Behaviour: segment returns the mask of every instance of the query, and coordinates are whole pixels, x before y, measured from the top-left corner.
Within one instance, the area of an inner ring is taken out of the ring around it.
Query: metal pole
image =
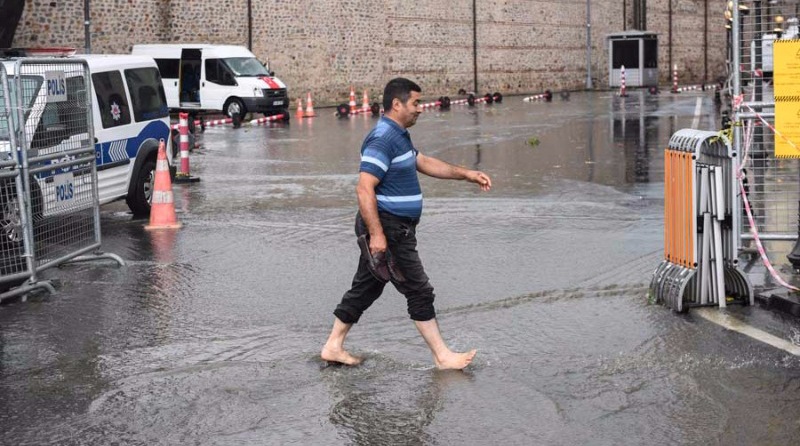
[[[252,30],[253,26],[252,7],[252,0],[247,0],[247,8],[248,30],[248,48],[251,52],[252,50],[253,35]]]
[[[673,27],[672,25],[673,17],[672,0],[668,0],[668,66],[671,70],[673,66],[672,52],[673,40],[672,38],[673,34]]]
[[[593,89],[592,77],[591,68],[592,64],[591,57],[591,1],[587,0],[586,5],[586,36],[587,40],[586,47],[587,68],[587,72],[586,87],[588,89]]]
[[[623,0],[622,14],[623,18],[623,31],[627,31],[627,0]]]
[[[473,77],[474,85],[473,90],[475,95],[478,96],[478,72],[477,49],[477,8],[476,1],[478,0],[473,0],[472,4],[473,26]]]
[[[90,0],[84,0],[84,20],[85,42],[85,54],[91,54],[91,47],[90,24]]]
[[[708,0],[704,0],[704,48],[704,71],[703,84],[705,85],[708,81]]]

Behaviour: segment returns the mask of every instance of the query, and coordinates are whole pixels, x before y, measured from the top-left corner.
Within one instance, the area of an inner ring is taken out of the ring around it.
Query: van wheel
[[[227,117],[232,118],[234,114],[239,114],[242,118],[247,112],[243,102],[237,98],[229,98],[224,105],[224,110]]]
[[[126,202],[129,208],[136,217],[145,217],[150,215],[152,195],[155,177],[156,163],[155,157],[150,157],[145,161],[137,172],[135,172],[133,192],[126,197]]]

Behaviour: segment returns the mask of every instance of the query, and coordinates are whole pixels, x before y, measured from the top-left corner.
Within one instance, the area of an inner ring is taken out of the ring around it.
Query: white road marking
[[[800,357],[800,346],[751,326],[731,316],[716,308],[709,308],[698,308],[691,310],[691,312],[709,321],[725,328],[745,335],[751,338]]]
[[[693,129],[697,129],[699,125],[700,121],[700,116],[702,109],[702,105],[703,99],[702,97],[698,97],[696,101],[696,105],[695,109],[694,116],[691,127]]]

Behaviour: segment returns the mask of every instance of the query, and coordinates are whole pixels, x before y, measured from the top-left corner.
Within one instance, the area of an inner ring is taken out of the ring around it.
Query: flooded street
[[[610,92],[573,93],[568,101],[524,103],[521,97],[508,97],[499,106],[455,106],[449,111],[426,111],[410,131],[415,146],[423,153],[488,173],[493,179],[492,192],[483,193],[470,183],[421,178],[425,202],[418,234],[420,255],[437,294],[435,303],[444,338],[454,350],[479,349],[474,363],[464,372],[434,371],[429,351],[407,315],[405,298],[390,287],[350,332],[348,349],[367,358],[359,368],[328,367],[317,357],[333,323],[332,311],[351,282],[359,256],[353,231],[359,147],[375,120],[367,115],[339,120],[326,108],[316,118],[265,127],[209,127],[191,157],[192,171],[202,182],[173,186],[182,230],[149,232],[119,202],[102,208],[103,249],[122,256],[129,265],[77,264],[45,272],[59,293],[0,305],[0,445],[377,445],[447,445],[794,444],[800,436],[800,358],[714,324],[692,312],[680,315],[647,301],[647,287],[663,252],[663,151],[673,131],[691,126],[698,97],[704,97],[698,127],[706,131],[720,125],[710,92],[649,95],[635,90],[623,103]],[[730,307],[722,312],[800,345],[800,324],[797,319],[757,307]]]

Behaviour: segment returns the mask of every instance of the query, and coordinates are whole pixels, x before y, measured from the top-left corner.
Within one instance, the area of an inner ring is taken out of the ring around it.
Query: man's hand
[[[491,181],[490,177],[481,171],[477,171],[471,170],[466,173],[466,180],[478,184],[483,191],[489,191],[491,188]]]
[[[370,234],[369,241],[369,249],[371,254],[375,254],[381,252],[385,252],[387,249],[387,241],[384,233],[381,232],[380,234]]]

